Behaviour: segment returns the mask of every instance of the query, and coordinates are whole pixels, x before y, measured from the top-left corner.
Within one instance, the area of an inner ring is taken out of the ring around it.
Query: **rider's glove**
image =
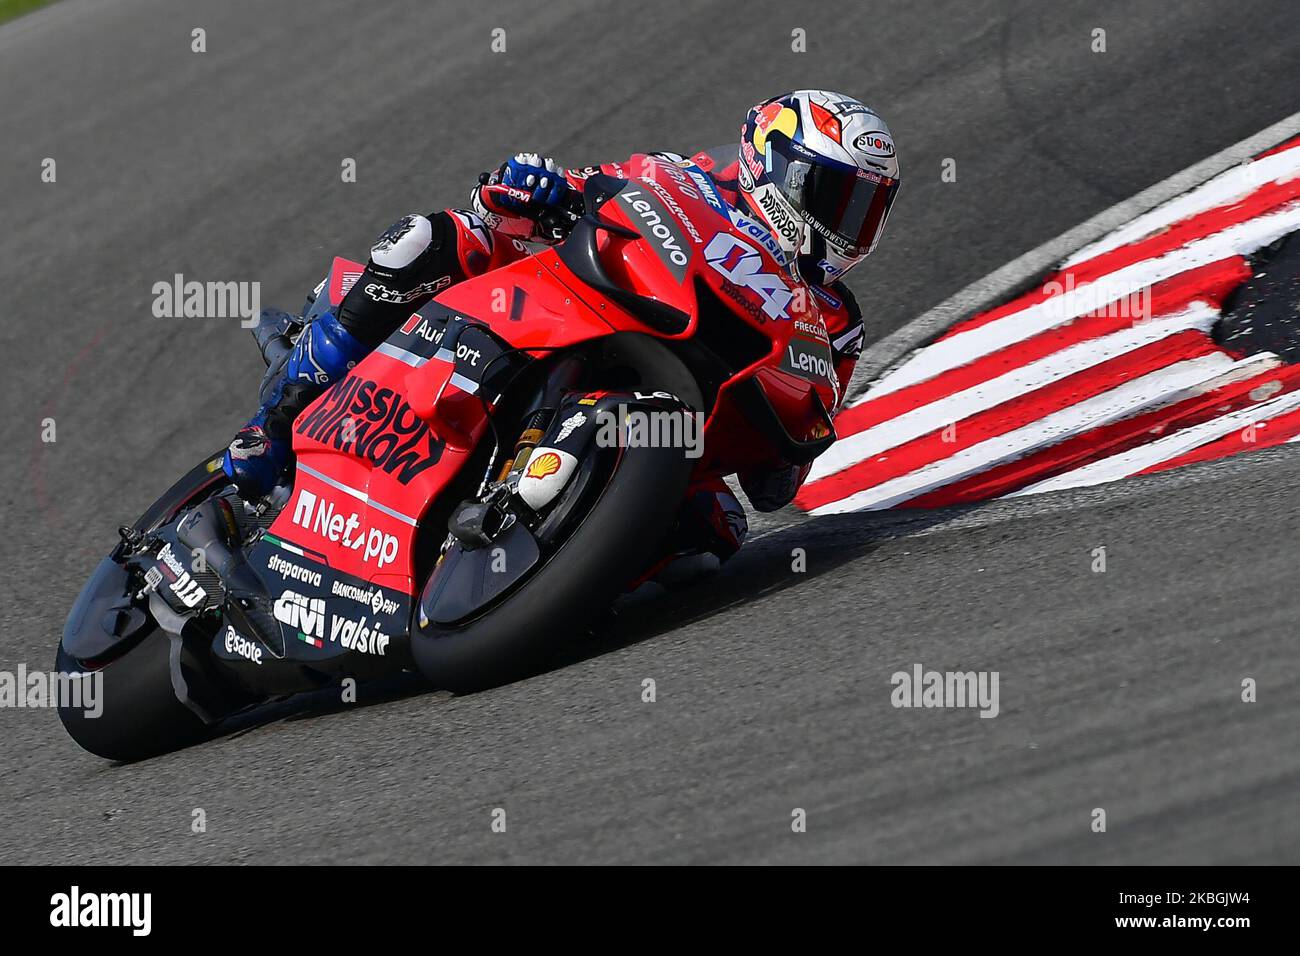
[[[576,215],[568,211],[573,208],[575,192],[557,163],[536,153],[518,153],[492,173],[482,174],[472,197],[475,211],[493,228],[502,233],[524,239],[553,242],[563,238]]]
[[[506,206],[513,206],[523,213],[545,206],[560,206],[571,188],[562,170],[551,157],[544,158],[535,153],[518,153],[499,169],[500,183],[528,191],[531,195],[530,201],[522,202],[516,197],[507,197]]]

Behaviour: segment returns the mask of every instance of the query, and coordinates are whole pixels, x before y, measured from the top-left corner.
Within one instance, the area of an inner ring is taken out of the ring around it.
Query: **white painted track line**
[[[892,507],[923,494],[1073,436],[1146,409],[1176,401],[1208,378],[1221,374],[1234,364],[1226,354],[1216,353],[1182,362],[1130,381],[1085,401],[1060,410],[1013,431],[987,440],[920,468],[812,510],[813,515]]]

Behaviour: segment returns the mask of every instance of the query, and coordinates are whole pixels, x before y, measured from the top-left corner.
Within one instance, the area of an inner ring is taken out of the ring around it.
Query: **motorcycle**
[[[91,576],[71,610],[57,651],[57,671],[72,678],[101,680],[102,714],[61,706],[66,730],[83,749],[116,761],[145,758],[203,740],[233,713],[303,691],[415,670],[435,686],[465,693],[521,678],[671,558],[670,542],[690,481],[780,462],[807,464],[835,441],[830,412],[840,400],[829,341],[815,302],[788,270],[766,228],[721,201],[710,177],[690,162],[635,155],[630,162],[575,172],[579,191],[563,242],[438,294],[299,415],[292,428],[295,466],[282,485],[256,505],[238,499],[214,454],[179,480],[132,525]],[[364,266],[339,257],[298,317],[267,310],[254,332],[271,376],[306,323],[339,303]],[[702,423],[702,444],[694,456],[680,442],[647,440],[642,423],[686,421]]]

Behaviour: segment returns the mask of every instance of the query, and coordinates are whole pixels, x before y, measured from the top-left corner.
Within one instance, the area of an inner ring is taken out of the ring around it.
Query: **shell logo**
[[[530,460],[525,473],[526,477],[537,479],[545,478],[556,473],[560,470],[562,463],[560,456],[554,452],[546,452]]]

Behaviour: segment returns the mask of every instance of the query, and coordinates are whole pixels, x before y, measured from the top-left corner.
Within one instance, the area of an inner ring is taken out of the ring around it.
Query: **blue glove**
[[[557,206],[565,200],[572,188],[565,177],[561,167],[550,157],[543,158],[538,153],[519,153],[507,161],[499,172],[501,184],[529,191],[534,208],[529,210],[524,202],[505,196],[499,197],[502,205],[513,208],[522,213],[529,212],[536,213],[536,207]]]

